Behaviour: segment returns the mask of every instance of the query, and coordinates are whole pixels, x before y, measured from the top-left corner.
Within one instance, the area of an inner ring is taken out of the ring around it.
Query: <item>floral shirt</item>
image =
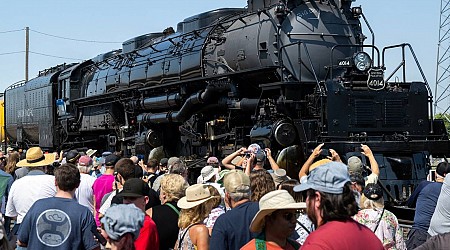
[[[205,224],[207,228],[213,228],[215,222],[219,216],[225,213],[225,209],[220,204],[219,206],[213,209],[212,210],[207,218],[205,218],[204,223]]]
[[[407,249],[403,237],[403,232],[398,223],[396,216],[388,210],[384,210],[383,216],[379,223],[378,227],[374,233],[382,242],[385,248],[385,249],[398,250]],[[382,213],[382,209],[363,209],[358,212],[354,217],[356,221],[366,226],[374,231],[377,226],[379,220]]]
[[[306,214],[300,214],[300,215],[296,224],[296,226],[295,230],[298,236],[295,240],[302,245],[304,245],[303,244],[308,236],[313,230],[314,232],[314,227],[311,221]],[[308,231],[303,228],[300,224],[301,223],[307,230],[308,228]]]

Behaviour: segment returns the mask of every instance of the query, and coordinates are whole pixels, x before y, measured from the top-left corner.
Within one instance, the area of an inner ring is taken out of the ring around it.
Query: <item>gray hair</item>
[[[172,174],[178,174],[183,176],[187,174],[187,168],[184,162],[180,161],[175,163],[174,163],[169,170],[169,173]]]
[[[84,166],[82,166],[78,164],[77,163],[77,167],[80,173],[89,173],[90,169],[91,169],[92,165]]]
[[[231,193],[233,192],[227,192],[232,200],[235,202],[237,202],[245,199],[249,199],[251,198],[251,194],[250,187],[247,192],[237,192]]]

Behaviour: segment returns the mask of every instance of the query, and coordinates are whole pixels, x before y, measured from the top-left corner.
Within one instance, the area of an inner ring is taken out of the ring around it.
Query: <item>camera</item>
[[[322,149],[320,155],[320,157],[324,158],[331,157],[331,153],[329,149],[323,148]]]

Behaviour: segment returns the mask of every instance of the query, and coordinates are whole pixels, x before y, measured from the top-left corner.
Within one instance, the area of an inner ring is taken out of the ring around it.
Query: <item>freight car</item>
[[[432,95],[426,79],[407,80],[405,61],[412,54],[413,65],[422,72],[410,44],[401,44],[378,49],[374,44],[374,34],[363,34],[362,26],[369,26],[360,7],[352,7],[353,0],[249,0],[246,8],[228,8],[213,10],[190,17],[178,23],[176,29],[168,28],[162,32],[145,34],[124,42],[121,49],[105,53],[80,63],[60,65],[43,71],[33,80],[10,86],[5,92],[6,106],[6,132],[11,143],[24,146],[38,145],[45,149],[90,147],[106,150],[122,150],[128,154],[144,154],[155,148],[162,148],[167,155],[183,155],[193,158],[212,154],[218,156],[254,141],[279,153],[278,162],[294,177],[303,161],[303,156],[321,142],[347,157],[360,154],[357,146],[364,142],[372,148],[381,167],[381,178],[397,199],[407,194],[412,187],[428,173],[430,155],[443,156],[449,153],[449,140],[442,121],[432,119]],[[384,58],[400,51],[400,65],[392,70],[386,68]]]

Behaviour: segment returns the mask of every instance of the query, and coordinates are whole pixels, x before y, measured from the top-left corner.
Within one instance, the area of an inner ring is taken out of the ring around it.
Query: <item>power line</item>
[[[6,33],[10,33],[22,31],[25,29],[17,29],[19,30],[14,30],[4,31],[0,31],[0,34]]]
[[[74,58],[68,57],[57,56],[43,53],[31,51],[29,51],[29,53],[43,56],[56,58],[65,59],[81,61],[85,59]],[[21,53],[25,53],[25,51],[13,51],[15,52],[10,52],[0,53],[0,56],[4,55],[17,54]]]
[[[23,53],[26,51],[16,51],[14,52],[10,52],[0,53],[0,57],[2,55],[7,55],[14,54]]]
[[[121,42],[102,41],[90,40],[79,39],[64,37],[50,34],[34,30],[30,29],[30,31],[43,35],[52,37],[67,40],[76,41],[80,42],[95,43],[116,44],[121,44]]]
[[[44,56],[50,57],[63,59],[76,60],[80,61],[84,59],[82,59],[74,58],[64,57],[52,55],[42,53],[30,51],[30,53]]]

